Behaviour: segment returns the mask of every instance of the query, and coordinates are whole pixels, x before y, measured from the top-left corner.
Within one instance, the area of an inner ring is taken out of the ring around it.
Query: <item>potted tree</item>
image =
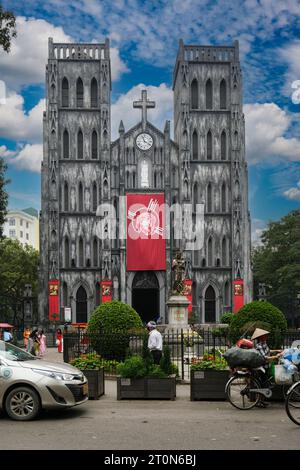
[[[78,358],[77,358],[70,362],[73,366],[83,371],[84,374],[88,381],[89,399],[94,399],[98,400],[105,392],[104,371],[103,361],[100,356],[95,353],[90,353],[88,354],[83,354]]]
[[[128,358],[116,368],[118,375],[117,380],[117,399],[167,399],[174,400],[176,396],[176,377],[177,369],[175,365],[171,363],[169,347],[165,347],[163,351],[163,355],[159,365],[155,365],[149,352],[146,347],[146,342],[144,338],[143,347],[143,356],[134,355]]]
[[[191,369],[191,382],[190,397],[191,401],[200,400],[209,400],[216,399],[214,400],[226,399],[225,386],[229,378],[229,369],[227,364],[220,354],[214,356],[210,354],[206,353],[199,362],[192,364]]]

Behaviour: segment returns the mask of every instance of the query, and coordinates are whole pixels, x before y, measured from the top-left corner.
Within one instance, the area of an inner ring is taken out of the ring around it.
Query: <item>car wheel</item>
[[[10,391],[5,400],[5,410],[9,417],[15,420],[25,421],[34,419],[39,413],[41,409],[41,406],[38,394],[32,389],[28,387],[24,386],[19,386]]]

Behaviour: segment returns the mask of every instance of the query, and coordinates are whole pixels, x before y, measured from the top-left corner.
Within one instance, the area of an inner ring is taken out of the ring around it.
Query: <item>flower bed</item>
[[[88,389],[89,399],[97,399],[105,393],[104,370],[103,360],[96,354],[92,353],[90,354],[84,354],[80,356],[80,357],[70,362],[73,366],[81,370],[82,370],[88,381]]]
[[[229,378],[229,370],[226,361],[220,356],[213,357],[213,356],[206,353],[200,361],[191,365],[191,381],[190,398],[192,401],[199,400],[226,400],[225,386]]]

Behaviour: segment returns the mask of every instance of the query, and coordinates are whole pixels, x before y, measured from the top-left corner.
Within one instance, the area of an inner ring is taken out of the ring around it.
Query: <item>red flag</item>
[[[127,206],[126,210],[127,226],[127,271],[146,270],[166,270],[165,220],[164,206],[165,198],[163,193],[151,193],[143,194],[136,193],[132,194],[127,194]]]
[[[101,281],[101,303],[102,303],[113,300],[112,299],[112,281],[110,280],[106,280],[108,281]]]
[[[234,292],[233,311],[235,313],[242,307],[244,306],[244,284],[243,280],[239,279],[233,281],[234,288]]]
[[[52,321],[58,320],[60,319],[59,310],[59,281],[57,280],[50,280],[48,283],[48,287],[49,309],[49,320]]]
[[[192,310],[192,280],[190,279],[185,279],[184,281],[185,289],[184,294],[187,298],[187,300],[189,300],[188,310],[189,318],[190,318]]]

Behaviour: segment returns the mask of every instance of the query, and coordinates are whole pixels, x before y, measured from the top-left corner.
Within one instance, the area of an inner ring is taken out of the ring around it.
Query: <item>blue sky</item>
[[[127,129],[139,120],[139,111],[132,109],[132,101],[139,96],[142,85],[147,85],[149,97],[157,102],[157,108],[149,113],[149,120],[162,129],[166,119],[172,119],[172,73],[180,37],[188,44],[232,44],[235,39],[239,39],[244,85],[244,108],[246,123],[247,158],[249,166],[249,199],[252,222],[253,240],[257,238],[269,220],[275,220],[300,206],[300,106],[297,102],[297,88],[292,89],[293,82],[300,79],[300,5],[298,0],[274,1],[247,1],[161,0],[148,1],[130,0],[81,0],[67,1],[59,0],[35,1],[3,0],[2,5],[16,14],[18,22],[18,36],[9,55],[0,51],[0,77],[6,84],[7,99],[5,105],[0,105],[0,154],[6,158],[9,166],[8,175],[11,179],[9,190],[11,208],[20,208],[30,205],[40,209],[40,163],[42,156],[42,112],[44,108],[44,78],[47,55],[47,40],[50,35],[58,42],[76,41],[103,42],[105,37],[110,37],[113,82],[112,101],[112,138],[116,137],[120,116]],[[295,91],[294,104],[291,98]]]

